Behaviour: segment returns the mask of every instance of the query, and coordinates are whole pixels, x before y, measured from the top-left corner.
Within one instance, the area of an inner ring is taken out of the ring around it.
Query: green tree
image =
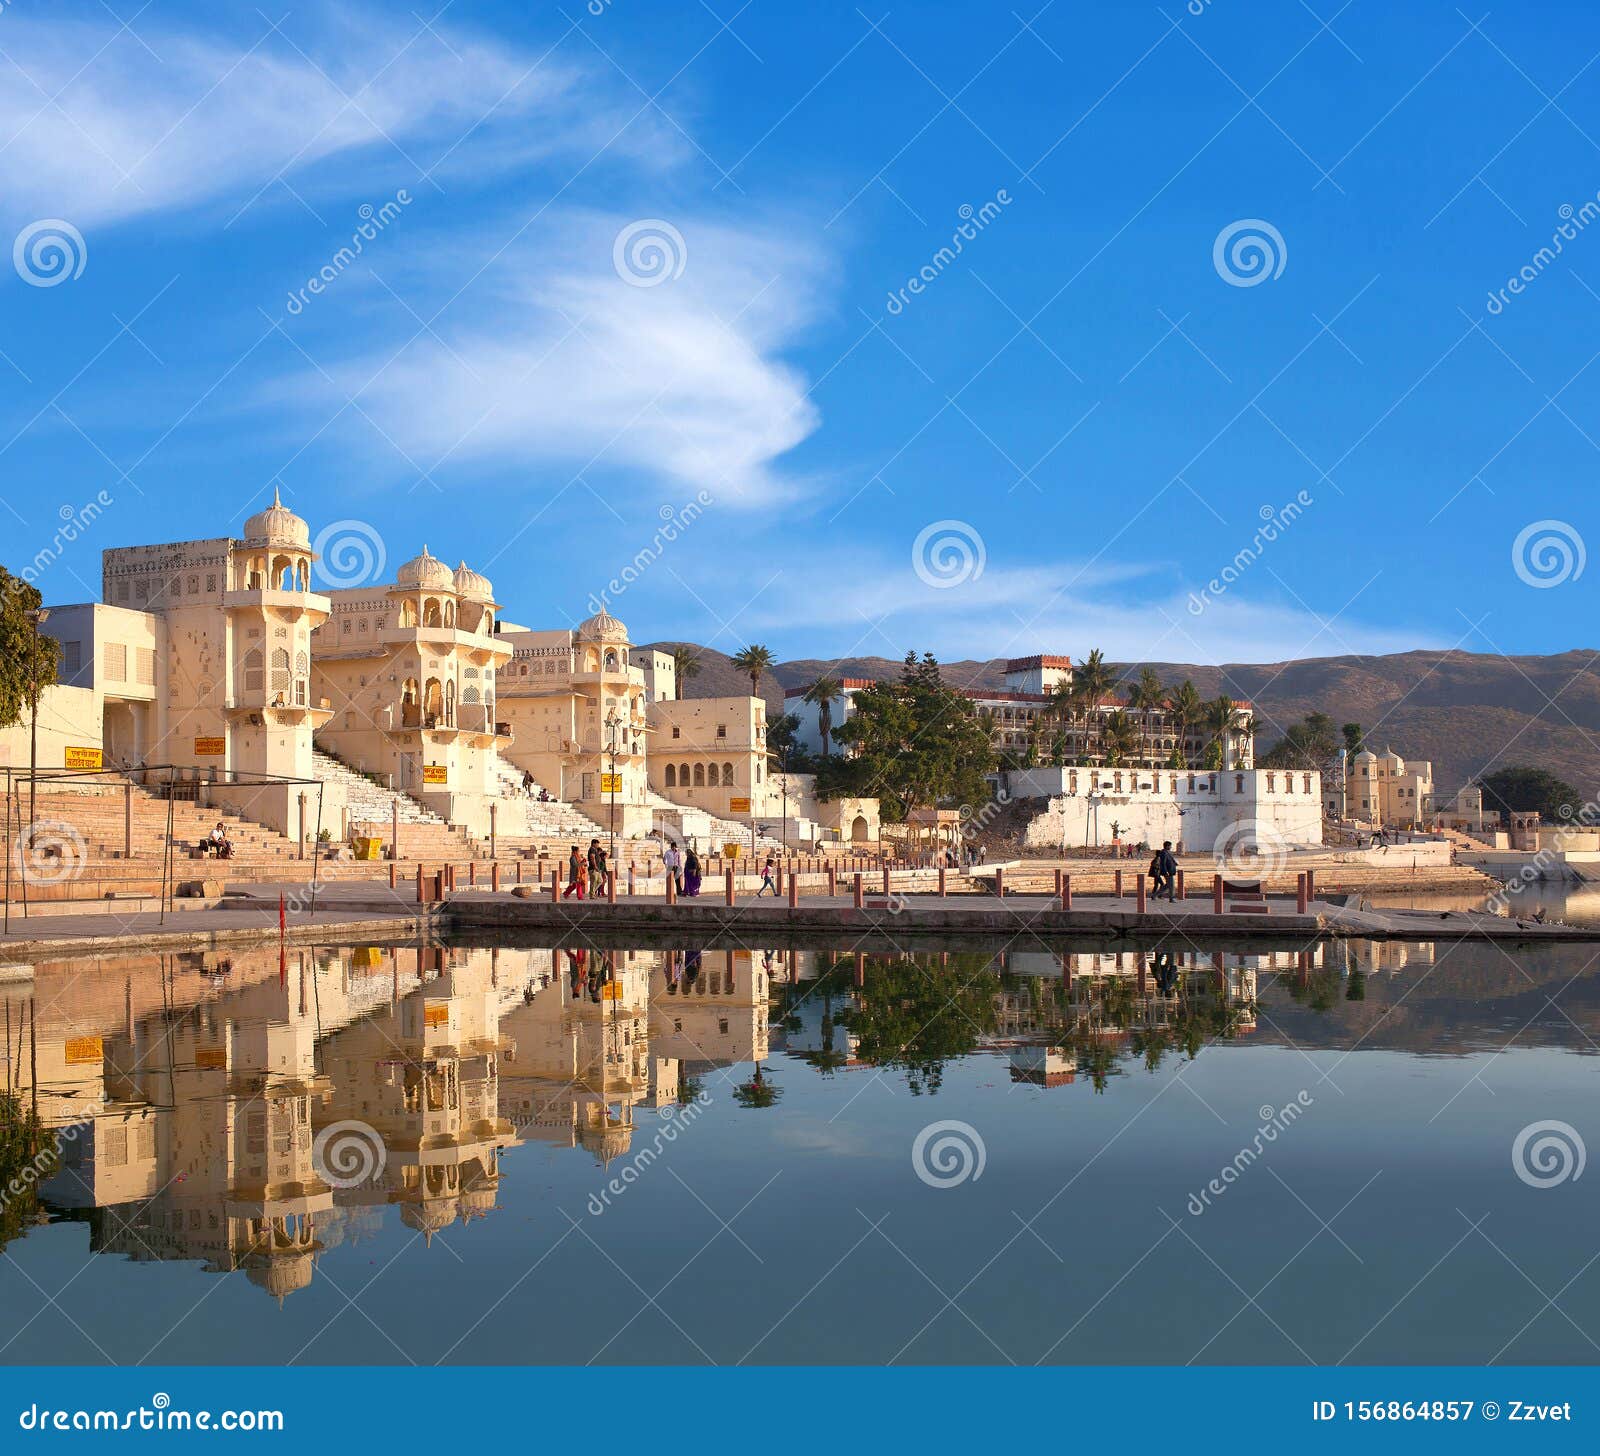
[[[835,733],[836,740],[849,746],[853,753],[818,782],[823,793],[877,796],[887,822],[903,822],[913,810],[944,804],[954,806],[979,804],[990,798],[985,776],[996,766],[990,735],[970,699],[944,684],[936,658],[908,656],[899,681],[877,683],[854,694],[852,718]]]
[[[1347,753],[1352,758],[1364,749],[1364,736],[1361,723],[1350,722],[1342,725],[1341,731]]]
[[[56,682],[60,644],[52,637],[37,634],[32,616],[42,605],[42,596],[32,584],[0,567],[0,729],[18,723],[38,692]]]
[[[1593,819],[1593,811],[1585,811],[1583,797],[1577,789],[1547,771],[1529,766],[1508,766],[1481,777],[1478,781],[1485,806],[1504,813],[1538,811],[1542,819],[1551,822]]]
[[[750,677],[752,696],[760,696],[759,682],[762,675],[771,671],[775,662],[773,655],[769,649],[763,645],[752,644],[745,647],[731,659],[733,666]]]
[[[813,768],[812,757],[798,740],[799,718],[797,714],[784,714],[768,722],[766,738],[768,762],[771,769],[795,773],[811,772]]]
[[[702,663],[697,652],[689,646],[679,645],[672,650],[675,672],[676,689],[675,696],[681,700],[684,695],[684,688],[687,682],[700,674],[702,670]]]
[[[1140,733],[1126,712],[1118,708],[1105,718],[1103,730],[1104,755],[1106,766],[1121,767],[1140,745]]]
[[[1099,755],[1103,723],[1099,707],[1113,684],[1114,676],[1100,649],[1093,649],[1073,675],[1085,728],[1085,748]]]
[[[1155,671],[1147,666],[1142,669],[1138,678],[1131,686],[1128,693],[1128,707],[1139,715],[1139,730],[1141,757],[1148,758],[1152,756],[1153,719],[1166,705],[1165,689]]]
[[[1190,766],[1187,742],[1188,733],[1201,722],[1204,710],[1204,704],[1192,680],[1186,678],[1173,694],[1169,711],[1174,728],[1181,762],[1177,766],[1181,767]]]
[[[1321,770],[1327,768],[1336,757],[1341,745],[1341,739],[1330,717],[1321,713],[1311,713],[1299,722],[1290,725],[1276,744],[1258,760],[1258,766],[1266,768],[1311,769]]]
[[[1212,740],[1208,755],[1212,767],[1219,769],[1226,767],[1234,735],[1243,729],[1244,720],[1237,701],[1224,694],[1205,704],[1205,723]]]
[[[829,755],[833,723],[833,703],[842,697],[844,689],[841,679],[825,675],[816,679],[803,693],[803,701],[816,707],[819,732],[821,738],[822,756],[825,760]]]

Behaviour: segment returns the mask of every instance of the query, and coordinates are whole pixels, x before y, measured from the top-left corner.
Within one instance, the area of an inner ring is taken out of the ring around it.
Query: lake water
[[[25,1025],[30,989],[6,987],[6,1081],[60,1136],[35,1209],[23,1193],[9,1200],[0,1270],[0,1361],[12,1363],[1590,1363],[1600,1358],[1600,1174],[1582,1175],[1585,1145],[1600,1136],[1600,947],[1507,948],[1439,943],[1153,957],[1034,945],[1005,955],[701,948],[323,947],[55,962],[37,968],[35,1054]]]

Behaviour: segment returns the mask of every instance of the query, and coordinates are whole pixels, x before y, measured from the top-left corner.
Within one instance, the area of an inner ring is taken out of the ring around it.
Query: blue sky
[[[755,639],[784,657],[935,650],[941,657],[1105,650],[1117,660],[1259,661],[1428,646],[1525,653],[1585,646],[1599,571],[1581,572],[1600,438],[1600,231],[1582,211],[1600,195],[1600,14],[1571,3],[1483,12],[1430,3],[938,4],[891,8],[733,0],[269,9],[129,3],[8,7],[0,16],[0,216],[16,265],[0,278],[0,560],[19,570],[99,491],[113,503],[39,578],[48,602],[96,598],[101,547],[236,532],[277,486],[314,528],[364,522],[392,569],[423,545],[489,574],[513,621],[568,626],[644,551],[611,605],[640,640],[689,637],[728,651]],[[663,519],[704,498],[693,522],[661,542]]]

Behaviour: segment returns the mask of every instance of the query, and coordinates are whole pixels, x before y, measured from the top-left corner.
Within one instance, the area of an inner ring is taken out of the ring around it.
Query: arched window
[[[309,667],[307,654],[303,651],[296,654],[295,669],[294,702],[299,706],[306,706],[308,693],[308,677]]]
[[[417,611],[416,604],[408,599],[402,602],[400,613],[400,624],[402,628],[414,628],[417,624]]]
[[[617,654],[612,650],[608,650],[605,654],[605,670],[609,672],[613,672],[617,670],[618,663]]]
[[[242,664],[244,688],[247,693],[257,693],[262,691],[264,687],[262,652],[260,648],[251,648],[244,656]]]
[[[440,681],[436,678],[427,680],[423,708],[424,727],[443,721],[443,693]]]
[[[722,786],[730,787],[734,785],[734,766],[730,763],[725,763],[722,767]]]
[[[401,726],[406,727],[418,726],[419,720],[418,706],[419,692],[417,680],[409,677],[403,684],[401,696]]]
[[[294,590],[294,574],[293,565],[289,557],[277,557],[273,563],[272,575],[275,583],[280,590],[290,591]]]
[[[690,766],[686,763],[679,765],[678,777],[679,787],[689,787],[691,784],[691,773]]]
[[[675,766],[669,763],[665,769],[665,787],[670,788],[676,787],[677,778]]]
[[[423,603],[423,625],[427,627],[439,627],[441,623],[440,604],[437,599],[429,598]]]
[[[694,773],[693,780],[694,786],[705,786],[705,765],[697,762],[694,766]]]

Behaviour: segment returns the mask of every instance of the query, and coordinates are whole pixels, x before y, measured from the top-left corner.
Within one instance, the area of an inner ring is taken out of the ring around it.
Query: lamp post
[[[39,627],[48,620],[49,610],[40,606],[28,612],[32,630],[30,658],[30,775],[29,820],[31,826],[36,820],[37,727],[38,710],[41,691],[39,655],[40,641]]]
[[[608,713],[605,722],[607,745],[611,759],[610,790],[610,862],[614,874],[616,861],[616,803],[618,743],[622,720],[613,707]]]

